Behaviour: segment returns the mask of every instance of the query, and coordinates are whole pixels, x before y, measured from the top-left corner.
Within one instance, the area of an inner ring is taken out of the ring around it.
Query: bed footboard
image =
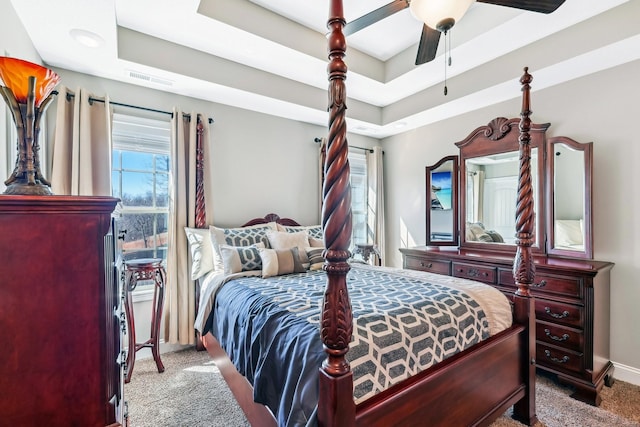
[[[527,332],[524,327],[517,325],[477,345],[472,352],[462,352],[403,382],[358,405],[356,417],[356,426],[390,426],[419,425],[429,420],[429,426],[447,426],[456,425],[475,426],[488,425],[516,402],[524,398],[526,393],[526,385],[519,367],[521,350],[527,337]]]

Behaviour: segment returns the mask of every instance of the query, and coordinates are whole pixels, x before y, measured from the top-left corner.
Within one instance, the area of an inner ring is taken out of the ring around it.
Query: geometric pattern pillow
[[[228,274],[237,273],[245,271],[262,270],[262,263],[258,245],[247,246],[240,247],[225,245],[220,245],[220,247],[223,263],[224,274]],[[260,248],[265,246],[263,244],[259,244]]]
[[[308,235],[313,238],[319,239],[323,239],[322,225],[306,226],[286,226],[279,224],[277,224],[279,231],[285,231],[291,233],[302,231],[307,231]]]
[[[266,232],[277,229],[275,221],[270,223],[246,227],[230,228],[222,228],[214,226],[209,226],[210,234],[214,250],[215,266],[217,270],[223,270],[223,264],[220,249],[220,245],[226,245],[239,247],[242,246],[249,246],[258,243],[262,243],[265,247],[269,247],[269,243]]]

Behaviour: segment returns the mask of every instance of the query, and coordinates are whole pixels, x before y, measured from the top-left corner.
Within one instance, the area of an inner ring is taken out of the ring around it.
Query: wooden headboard
[[[282,225],[287,226],[301,226],[298,222],[292,219],[288,218],[282,218],[278,215],[274,213],[270,213],[261,218],[255,218],[243,224],[242,227],[244,227],[261,224],[265,224],[271,222],[275,222]]]

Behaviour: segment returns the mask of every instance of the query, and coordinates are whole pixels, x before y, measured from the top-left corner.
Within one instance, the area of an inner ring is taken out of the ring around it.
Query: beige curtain
[[[102,101],[90,94],[84,89],[78,89],[74,92],[63,86],[58,89],[56,127],[52,147],[51,187],[54,194],[63,195],[80,195],[111,196],[111,154],[112,142],[111,137],[112,113],[108,96]],[[92,102],[90,98],[97,99]]]
[[[326,159],[327,139],[323,137],[324,138],[317,138],[316,141],[319,142],[319,161],[318,174],[319,189],[318,193],[319,197],[319,224],[322,220],[322,210],[324,197],[323,196],[324,174],[324,166]]]
[[[173,109],[171,159],[172,169],[170,187],[171,200],[170,205],[168,240],[166,299],[164,309],[165,343],[188,345],[195,343],[194,321],[195,317],[195,289],[189,275],[189,259],[187,243],[184,227],[195,227],[196,173],[196,145],[198,133],[198,126],[200,126],[204,153],[205,200],[212,200],[206,196],[212,192],[208,182],[210,176],[211,152],[209,145],[209,125],[207,119],[198,114],[185,115],[179,110]],[[207,203],[209,212],[211,203]]]
[[[384,203],[384,193],[383,152],[382,147],[376,146],[372,151],[366,151],[367,171],[367,184],[368,188],[367,201],[368,210],[367,215],[368,226],[367,228],[368,240],[376,246],[379,254],[381,265],[385,265],[385,226]]]

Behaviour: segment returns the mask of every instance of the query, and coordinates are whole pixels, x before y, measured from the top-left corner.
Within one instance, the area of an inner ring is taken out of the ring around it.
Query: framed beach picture
[[[431,209],[451,210],[452,206],[452,178],[451,171],[444,171],[440,172],[431,172]]]

